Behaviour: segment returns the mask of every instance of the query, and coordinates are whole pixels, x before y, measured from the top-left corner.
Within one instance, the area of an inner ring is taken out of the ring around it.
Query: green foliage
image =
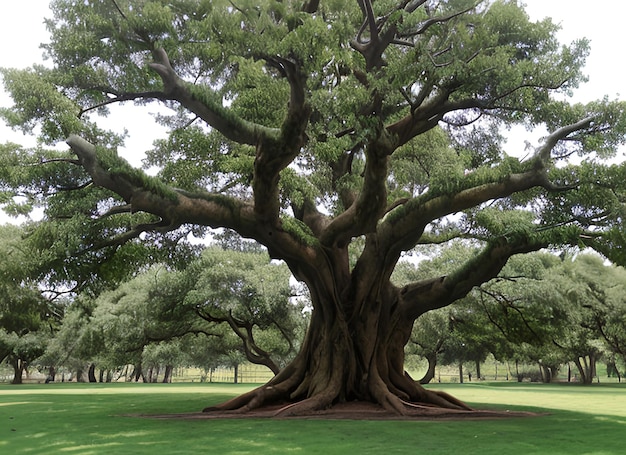
[[[153,194],[174,202],[178,202],[178,195],[175,190],[170,188],[157,178],[151,177],[141,170],[133,167],[125,160],[118,156],[117,152],[99,146],[96,151],[98,159],[103,167],[108,171],[110,175],[114,178],[118,176],[128,180],[132,184],[137,186]]]
[[[237,252],[211,248],[181,271],[174,271],[162,265],[155,266],[93,299],[83,296],[72,305],[54,342],[50,344],[48,356],[52,365],[71,367],[86,363],[95,363],[102,368],[119,368],[125,364],[162,365],[194,365],[202,367],[222,365],[244,360],[241,336],[250,338],[251,345],[262,346],[276,362],[281,364],[294,353],[297,338],[305,320],[298,305],[287,303],[291,295],[288,273],[284,265],[271,264],[265,252]]]
[[[584,106],[555,101],[555,94],[568,93],[585,79],[581,71],[589,46],[584,38],[564,47],[554,37],[559,27],[547,19],[533,24],[517,2],[443,2],[435,7],[399,8],[392,2],[375,2],[375,14],[384,17],[380,31],[396,30],[398,39],[385,49],[381,65],[372,65],[353,43],[365,41],[362,12],[357,2],[322,2],[316,14],[304,13],[299,2],[263,2],[121,1],[114,7],[106,0],[83,2],[56,0],[52,3],[53,17],[47,21],[52,40],[43,47],[53,64],[51,69],[4,70],[4,81],[16,104],[3,112],[10,125],[30,131],[42,124],[42,140],[51,143],[73,133],[99,137],[101,160],[110,160],[103,151],[122,139],[106,135],[88,122],[90,113],[109,114],[105,105],[115,97],[128,97],[141,104],[157,100],[164,83],[150,67],[156,49],[163,47],[188,93],[234,129],[258,132],[277,139],[288,109],[291,87],[277,58],[295,62],[306,77],[305,95],[312,112],[307,124],[307,140],[280,187],[283,207],[322,204],[326,213],[339,214],[345,209],[338,194],[361,191],[365,163],[362,151],[375,140],[381,125],[390,126],[448,91],[447,102],[471,107],[455,109],[445,114],[446,129],[427,127],[390,156],[387,184],[388,200],[420,197],[405,207],[409,209],[440,196],[448,196],[489,183],[506,182],[511,174],[531,169],[535,162],[522,163],[505,155],[500,127],[518,123],[547,125],[550,130],[592,115],[595,122],[555,148],[554,157],[564,159],[572,152],[609,158],[623,141],[625,125],[622,102],[604,100]],[[157,118],[173,130],[148,153],[146,164],[159,167],[158,178],[149,177],[115,158],[108,168],[153,193],[175,201],[175,193],[167,185],[191,191],[206,190],[249,199],[255,150],[202,125],[188,112],[169,100],[172,115]],[[529,200],[539,196],[529,194],[509,200],[514,208],[527,208]],[[27,213],[32,202],[10,203],[13,214]],[[451,19],[424,28],[427,18],[453,15]],[[392,216],[401,217],[410,210],[396,210]],[[560,167],[549,171],[559,181]],[[349,171],[339,171],[346,161],[350,162]]]
[[[430,312],[418,319],[415,325],[408,353],[416,352],[444,363],[480,358],[488,351],[501,361],[518,360],[536,362],[556,372],[562,364],[584,358],[591,371],[599,357],[604,354],[624,360],[623,348],[626,344],[624,321],[626,310],[624,287],[626,272],[624,268],[605,264],[599,255],[589,253],[571,257],[564,253],[559,256],[549,253],[535,253],[511,258],[498,277],[484,284],[450,307]],[[417,268],[406,263],[394,277],[401,284],[433,275],[433,269],[442,274],[458,269],[459,265],[474,253],[470,247],[458,242],[432,259],[421,262]]]
[[[172,311],[179,311],[198,320],[198,315],[206,320],[221,323],[235,324],[243,337],[239,342],[244,340],[251,345],[263,346],[263,350],[271,353],[271,357],[281,362],[293,354],[304,321],[300,306],[290,302],[291,290],[289,283],[289,272],[285,265],[271,263],[266,253],[247,253],[209,248],[204,253],[201,259],[191,264],[183,273],[188,283],[166,306]],[[254,331],[246,333],[246,326]],[[174,310],[174,305],[178,306],[178,310]]]
[[[328,243],[350,247],[352,265],[357,253],[385,264],[380,276],[388,277],[394,259],[417,244],[437,243],[464,236],[448,250],[431,249],[439,258],[424,264],[414,275],[400,269],[393,279],[404,283],[445,274],[450,282],[464,277],[476,261],[458,261],[460,255],[501,263],[489,255],[494,245],[516,245],[520,251],[546,245],[591,246],[617,262],[626,265],[624,221],[626,197],[624,164],[606,165],[625,141],[626,117],[624,103],[607,99],[578,106],[562,100],[584,80],[583,67],[589,46],[585,38],[563,46],[556,39],[557,26],[550,19],[531,23],[520,2],[457,0],[438,2],[366,2],[322,1],[314,13],[302,11],[302,1],[201,0],[53,0],[49,42],[44,47],[50,66],[2,70],[3,81],[15,104],[0,113],[9,126],[37,136],[40,144],[53,144],[77,133],[96,145],[97,158],[111,181],[121,180],[172,203],[187,194],[231,210],[231,223],[209,213],[199,218],[204,226],[236,228],[249,235],[264,202],[281,206],[270,221],[303,247],[320,247],[308,219],[346,234]],[[241,322],[273,349],[272,355],[287,357],[294,351],[291,335],[301,330],[289,300],[288,271],[263,257],[212,250],[193,261],[196,250],[181,239],[204,230],[185,227],[163,236],[147,233],[139,240],[137,226],[162,221],[152,214],[122,213],[133,198],[96,187],[73,154],[40,148],[28,151],[7,143],[0,147],[0,205],[14,216],[44,208],[44,223],[29,225],[27,242],[38,257],[31,270],[45,285],[89,291],[94,312],[77,313],[70,322],[74,328],[93,316],[92,329],[81,335],[104,353],[106,344],[128,332],[127,346],[110,346],[110,353],[139,349],[156,333],[180,334],[231,320]],[[534,303],[548,297],[557,303],[513,307],[500,300],[491,316],[509,315],[510,325],[501,322],[501,330],[521,341],[532,332],[538,341],[566,333],[564,326],[547,329],[564,314],[565,294],[539,285],[555,266],[546,258],[513,265],[529,279],[524,298]],[[116,153],[124,138],[96,127],[97,115],[110,115],[107,105],[125,102],[143,105],[157,101],[171,112],[155,117],[170,132],[147,153],[145,167],[156,166],[156,177],[131,166]],[[561,135],[526,161],[507,155],[502,130],[513,125],[540,126]],[[396,208],[374,207],[375,219],[351,219],[353,201],[369,195]],[[360,295],[351,285],[368,280],[355,276],[327,295]],[[458,311],[472,331],[486,320]],[[145,355],[166,357],[178,348],[167,344]],[[255,209],[244,224],[234,211],[244,205]],[[145,266],[157,263],[182,270],[159,274]],[[332,263],[330,272],[373,269]],[[513,291],[506,282],[494,284],[494,291],[506,296]],[[522,324],[526,312],[538,322],[536,330]],[[298,132],[297,148],[286,150],[292,131]],[[556,274],[553,281],[563,287],[570,281],[566,274]],[[156,322],[156,313],[169,315],[171,326]],[[363,13],[371,3],[376,21],[368,22]],[[474,305],[484,305],[484,294],[474,294]],[[560,127],[579,125],[566,135]],[[332,217],[349,213],[336,224]]]
[[[36,287],[31,275],[37,264],[37,259],[32,257],[33,251],[29,249],[28,245],[23,239],[23,232],[21,228],[10,225],[1,225],[0,230],[0,252],[3,258],[0,268],[0,327],[19,335],[38,330],[44,322],[46,310],[45,301]]]
[[[7,360],[13,365],[17,379],[13,381],[18,383],[23,368],[32,362],[43,353],[51,335],[51,330],[61,316],[53,304],[45,299],[33,279],[33,271],[37,265],[37,259],[24,240],[22,229],[11,225],[2,225],[0,229],[0,253],[4,259],[0,262],[0,362]]]
[[[50,144],[67,137],[71,134],[81,134],[84,130],[83,124],[77,117],[79,109],[64,93],[60,92],[50,79],[48,71],[41,67],[37,67],[30,70],[23,70],[5,69],[1,72],[6,89],[10,91],[16,104],[16,109],[0,109],[0,114],[10,126],[21,129],[25,133],[32,133],[35,127],[40,123],[42,129],[40,137],[43,142]]]
[[[290,233],[297,241],[304,245],[309,246],[315,246],[319,245],[319,241],[313,234],[310,228],[304,223],[296,218],[284,216],[281,220],[282,227],[285,231]]]
[[[289,97],[289,86],[284,80],[278,79],[266,70],[265,62],[233,57],[231,63],[236,70],[236,76],[226,87],[225,96],[232,99],[232,105],[233,111],[243,118],[255,122],[259,119],[264,119],[264,125],[279,128],[286,114],[287,101]]]
[[[500,208],[492,208],[486,207],[476,213],[474,219],[477,225],[485,230],[485,238],[506,236],[510,237],[524,235],[530,235],[536,228],[533,222],[535,217],[531,212],[520,210],[503,210]]]
[[[613,352],[624,343],[624,331],[620,328],[626,306],[622,289],[626,273],[623,268],[604,264],[598,255],[584,254],[572,259],[562,256],[562,260],[554,256],[545,254],[534,254],[511,262],[503,272],[512,279],[497,281],[483,286],[484,291],[472,306],[485,314],[490,322],[494,324],[507,343],[511,343],[508,349],[531,360],[547,363],[551,357],[557,365],[569,361],[575,361],[580,357],[587,357],[592,366],[602,352]]]

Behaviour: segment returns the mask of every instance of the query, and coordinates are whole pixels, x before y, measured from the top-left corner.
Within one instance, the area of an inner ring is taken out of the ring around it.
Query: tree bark
[[[229,410],[244,412],[269,404],[283,404],[280,415],[300,415],[328,408],[337,403],[352,401],[367,401],[377,403],[384,408],[398,414],[405,414],[408,406],[417,405],[428,405],[457,410],[470,410],[468,406],[447,394],[426,390],[404,371],[404,347],[410,336],[412,325],[403,316],[399,305],[394,305],[394,295],[390,287],[377,298],[370,295],[366,303],[350,299],[337,301],[332,295],[325,298],[313,291],[314,308],[308,332],[300,352],[293,361],[265,385],[217,406],[204,411]],[[322,288],[311,286],[315,291]]]

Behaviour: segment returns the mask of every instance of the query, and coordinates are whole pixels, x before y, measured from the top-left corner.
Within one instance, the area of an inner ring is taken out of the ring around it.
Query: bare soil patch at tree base
[[[365,402],[346,402],[333,405],[331,408],[319,411],[315,411],[302,415],[293,416],[289,415],[282,415],[281,411],[285,410],[285,405],[272,405],[244,412],[238,411],[223,411],[219,410],[206,412],[152,415],[132,415],[136,417],[159,419],[205,420],[218,419],[262,419],[266,418],[281,419],[308,419],[331,420],[402,420],[406,421],[419,420],[462,420],[501,419],[544,416],[548,414],[520,411],[496,410],[457,410],[445,409],[427,406],[407,406],[405,415],[400,415],[385,409],[377,404]]]

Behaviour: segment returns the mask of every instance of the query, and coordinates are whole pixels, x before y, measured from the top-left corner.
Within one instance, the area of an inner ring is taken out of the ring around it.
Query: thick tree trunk
[[[409,338],[413,321],[407,322],[399,313],[392,310],[399,306],[380,301],[370,301],[365,305],[348,304],[338,305],[328,305],[329,300],[315,306],[305,340],[299,353],[293,361],[265,385],[216,407],[206,408],[205,411],[232,410],[243,412],[266,405],[283,404],[280,415],[299,415],[326,409],[337,403],[352,401],[364,401],[377,403],[384,408],[399,414],[405,414],[408,408],[418,406],[440,407],[450,409],[469,410],[468,406],[448,394],[426,390],[404,371],[404,347]],[[356,306],[361,310],[356,313],[350,312],[348,317],[344,309],[353,310]]]

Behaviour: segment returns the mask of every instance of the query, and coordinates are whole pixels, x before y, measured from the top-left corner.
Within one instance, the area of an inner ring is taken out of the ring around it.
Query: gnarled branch
[[[446,306],[468,294],[473,288],[496,277],[509,258],[515,254],[526,253],[538,250],[548,246],[549,242],[540,237],[535,238],[517,239],[510,241],[506,237],[501,237],[487,244],[483,251],[463,264],[455,273],[418,282],[406,286],[401,290],[402,302],[407,317],[415,319],[425,312]]]
[[[152,52],[156,61],[148,65],[162,78],[165,98],[176,101],[202,119],[208,124],[218,130],[227,138],[241,144],[256,145],[265,138],[278,136],[279,130],[267,127],[244,120],[222,105],[221,99],[217,98],[211,88],[193,85],[182,80],[172,66],[165,50],[161,48],[157,48]]]

